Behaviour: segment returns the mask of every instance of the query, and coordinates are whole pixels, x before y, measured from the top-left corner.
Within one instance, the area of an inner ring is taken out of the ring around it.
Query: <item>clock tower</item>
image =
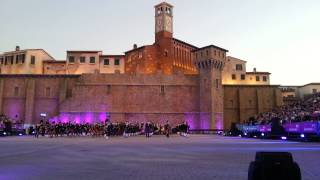
[[[156,42],[163,38],[172,38],[173,30],[173,6],[165,2],[163,2],[155,6],[155,38]]]

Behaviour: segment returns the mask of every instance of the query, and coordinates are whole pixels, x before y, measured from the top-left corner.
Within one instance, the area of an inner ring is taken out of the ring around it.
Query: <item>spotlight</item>
[[[245,131],[244,136],[247,136],[247,133]]]
[[[280,138],[283,140],[287,140],[287,137],[283,136]]]
[[[256,134],[255,136],[254,134],[254,138],[257,138]]]
[[[17,135],[22,136],[22,133],[20,133]]]
[[[261,136],[264,137],[266,135],[263,133],[261,133]]]
[[[300,134],[300,136],[301,138],[305,138],[305,135],[304,134]]]
[[[4,132],[3,131],[3,135],[6,135],[8,133]]]
[[[239,136],[240,137],[242,137],[241,133]]]

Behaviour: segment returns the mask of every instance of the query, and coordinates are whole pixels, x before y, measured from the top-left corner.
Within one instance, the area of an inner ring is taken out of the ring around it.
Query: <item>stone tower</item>
[[[173,36],[173,6],[165,2],[163,2],[155,6],[155,40],[156,42],[164,38],[172,38]]]
[[[155,6],[155,43],[154,43],[156,50],[157,54],[156,55],[156,63],[157,69],[162,71],[162,72],[166,74],[170,74],[172,73],[173,63],[173,40],[172,42],[173,36],[173,6],[165,2],[163,2]]]
[[[223,103],[224,97],[223,99],[222,75],[222,71],[225,63],[227,50],[221,48],[213,45],[211,45],[206,47],[198,49],[194,53],[195,64],[198,69],[199,73],[199,86],[200,98],[199,103],[200,107],[199,128],[204,129],[223,129]]]

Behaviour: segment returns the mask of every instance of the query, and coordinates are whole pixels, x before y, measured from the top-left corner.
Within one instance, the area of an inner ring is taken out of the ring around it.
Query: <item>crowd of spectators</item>
[[[289,122],[313,121],[315,121],[320,120],[320,93],[316,93],[309,96],[303,100],[288,105],[282,106],[273,110],[269,112],[261,113],[253,117],[250,117],[246,124],[254,125],[261,124],[261,125],[270,123],[272,119],[276,118],[280,120],[280,123],[283,124]]]

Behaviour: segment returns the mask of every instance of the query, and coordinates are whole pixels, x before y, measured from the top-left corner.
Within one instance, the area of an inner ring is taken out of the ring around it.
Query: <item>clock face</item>
[[[156,32],[159,32],[163,30],[163,21],[162,16],[158,16],[160,17],[157,17],[156,22]]]
[[[171,32],[172,32],[172,21],[171,17],[166,17],[165,28],[166,31]]]

